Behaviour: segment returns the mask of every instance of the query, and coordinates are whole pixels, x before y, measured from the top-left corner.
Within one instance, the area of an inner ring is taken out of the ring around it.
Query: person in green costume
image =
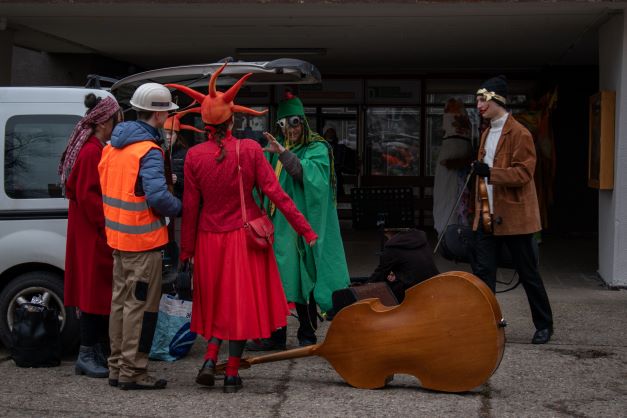
[[[294,201],[297,207],[305,216],[319,236],[317,244],[311,248],[298,236],[281,213],[266,199],[264,203],[275,228],[274,251],[287,300],[295,303],[300,324],[297,335],[300,347],[316,343],[317,313],[316,303],[324,313],[332,308],[332,292],[349,286],[349,277],[336,208],[335,183],[332,147],[320,136],[309,128],[301,100],[288,92],[287,98],[279,103],[277,118],[281,133],[276,138],[267,132],[263,134],[269,142],[265,149],[281,186]],[[246,347],[250,350],[285,349],[286,332],[285,327],[274,333],[270,339],[250,341]]]

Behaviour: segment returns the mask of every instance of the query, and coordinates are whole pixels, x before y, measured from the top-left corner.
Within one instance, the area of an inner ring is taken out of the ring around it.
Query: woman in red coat
[[[114,126],[121,118],[120,106],[112,97],[100,98],[91,93],[84,99],[88,111],[75,128],[60,162],[59,171],[65,190],[65,195],[69,200],[69,206],[64,286],[64,305],[77,308],[80,312],[80,336],[81,346],[75,368],[75,373],[102,378],[107,377],[108,319],[111,304],[113,259],[112,250],[107,244],[104,229],[105,224],[101,190],[97,166],[105,143],[110,137]]]
[[[253,196],[253,188],[258,187],[281,211],[292,226],[304,240],[299,239],[294,245],[314,245],[317,235],[289,197],[282,189],[259,144],[251,139],[237,140],[231,134],[234,111],[252,114],[264,114],[234,104],[233,100],[242,83],[250,74],[239,81],[226,93],[215,91],[216,79],[224,67],[212,74],[207,97],[184,86],[173,85],[199,102],[203,121],[209,133],[207,142],[197,145],[188,151],[184,167],[184,186],[181,257],[184,262],[194,257],[193,296],[191,330],[204,336],[209,342],[204,363],[196,378],[196,383],[213,386],[215,365],[221,340],[229,340],[229,353],[224,382],[224,392],[235,392],[243,386],[238,373],[240,359],[247,339],[267,338],[275,330],[286,325],[286,319],[289,313],[272,246],[260,251],[248,246],[244,219],[253,220],[263,215]]]

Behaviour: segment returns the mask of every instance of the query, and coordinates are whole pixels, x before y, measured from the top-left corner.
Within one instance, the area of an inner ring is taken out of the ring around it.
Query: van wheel
[[[10,335],[14,320],[16,308],[23,302],[30,302],[34,296],[42,297],[46,293],[50,295],[48,305],[58,311],[61,333],[61,341],[64,353],[75,351],[79,341],[79,325],[74,308],[66,308],[63,304],[64,287],[62,277],[58,274],[47,271],[34,271],[19,275],[9,282],[0,294],[0,339],[6,347],[10,347],[11,341]]]

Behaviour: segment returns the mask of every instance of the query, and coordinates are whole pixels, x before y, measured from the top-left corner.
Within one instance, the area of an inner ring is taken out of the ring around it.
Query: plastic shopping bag
[[[188,354],[196,338],[196,333],[190,332],[190,327],[192,306],[192,302],[178,299],[175,296],[164,294],[160,301],[158,318],[149,358],[155,360],[174,361],[183,357]]]

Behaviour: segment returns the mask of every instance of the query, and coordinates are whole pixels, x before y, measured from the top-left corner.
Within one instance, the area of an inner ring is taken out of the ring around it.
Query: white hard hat
[[[167,111],[179,109],[177,104],[171,102],[172,98],[170,91],[163,85],[156,83],[145,83],[136,89],[130,101],[130,103],[135,110],[150,111]]]

